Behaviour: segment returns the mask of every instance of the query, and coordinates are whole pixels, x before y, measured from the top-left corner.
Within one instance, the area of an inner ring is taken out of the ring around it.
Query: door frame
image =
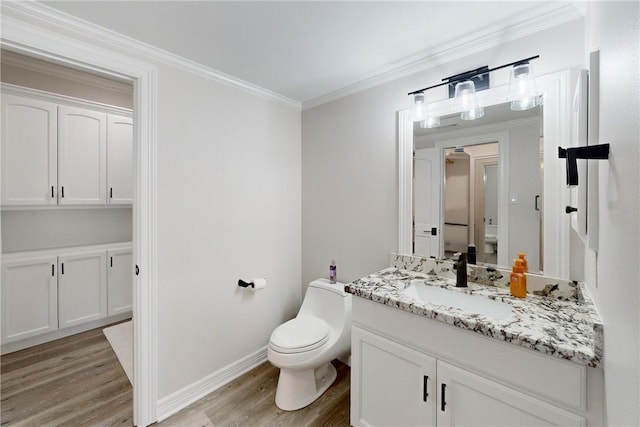
[[[154,65],[81,40],[94,37],[110,46],[118,47],[115,38],[111,40],[102,33],[97,37],[97,31],[79,27],[75,18],[49,15],[47,8],[31,4],[4,2],[3,8],[1,41],[4,49],[123,81],[133,83],[134,155],[133,251],[134,264],[141,267],[139,276],[133,274],[134,377],[133,390],[133,413],[135,425],[145,426],[157,421],[157,243],[156,220],[156,124],[157,72]],[[66,36],[70,33],[81,37]],[[7,17],[7,11],[13,12]],[[29,22],[34,20],[38,25]]]

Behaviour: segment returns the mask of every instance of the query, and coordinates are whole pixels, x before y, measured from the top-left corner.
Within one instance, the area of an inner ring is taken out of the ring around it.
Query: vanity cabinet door
[[[352,330],[351,410],[351,425],[359,426],[435,426],[436,378],[436,363],[435,359],[404,346],[354,326]]]
[[[534,398],[485,378],[442,361],[437,360],[438,384],[437,425],[441,427],[446,426],[491,426],[495,427],[544,426],[559,426],[568,427],[586,426],[586,419]]]
[[[59,313],[59,325],[60,329],[103,318],[107,316],[107,309],[106,250],[93,250],[59,257],[59,281],[58,285]]]

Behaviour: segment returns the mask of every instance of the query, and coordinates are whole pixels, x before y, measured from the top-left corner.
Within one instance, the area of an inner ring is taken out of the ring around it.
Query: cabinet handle
[[[428,401],[428,381],[429,377],[425,375],[424,377],[423,375],[423,401],[426,402]]]
[[[52,198],[56,197],[54,195],[54,186],[51,186],[51,198]]]
[[[138,276],[140,272],[139,266],[137,264],[135,267],[135,272],[136,276]]]
[[[441,411],[445,411],[446,402],[445,399],[446,384],[442,382],[441,387]]]
[[[110,257],[110,267],[113,267],[113,257]]]
[[[113,190],[111,186],[110,189],[110,196],[108,197],[113,198]]]
[[[61,186],[61,197],[64,198],[64,186]]]
[[[64,263],[61,263],[61,274],[64,275]]]
[[[53,278],[55,275],[55,266],[53,263],[52,265],[51,274]]]

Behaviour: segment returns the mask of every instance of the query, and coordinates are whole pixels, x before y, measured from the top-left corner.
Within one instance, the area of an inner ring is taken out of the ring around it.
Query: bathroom
[[[154,65],[149,73],[157,90],[158,102],[152,116],[157,130],[154,213],[153,250],[141,265],[141,279],[153,284],[149,329],[155,330],[150,346],[156,346],[151,365],[157,366],[157,378],[151,379],[154,417],[167,415],[198,396],[197,389],[209,390],[223,383],[225,367],[242,368],[263,360],[272,329],[295,315],[310,281],[328,275],[328,263],[335,258],[339,281],[350,282],[389,266],[389,254],[398,250],[398,227],[397,112],[408,108],[407,92],[439,82],[441,78],[485,64],[498,65],[538,53],[542,57],[534,63],[539,76],[562,70],[587,67],[589,51],[599,48],[602,53],[600,139],[611,144],[611,160],[600,170],[600,251],[592,252],[575,235],[569,242],[570,259],[563,263],[567,277],[588,282],[606,328],[605,368],[606,410],[609,425],[633,425],[639,423],[637,382],[627,381],[630,376],[638,379],[638,272],[635,260],[638,247],[638,177],[637,128],[624,127],[623,123],[637,123],[637,95],[628,96],[618,82],[637,85],[637,69],[619,74],[617,64],[637,55],[637,47],[619,41],[633,39],[632,27],[623,35],[612,34],[608,29],[630,25],[625,19],[629,3],[610,8],[595,2],[572,17],[518,38],[502,40],[482,49],[456,51],[432,66],[326,102],[299,108],[230,86],[158,55],[143,60]],[[3,6],[3,27],[7,16],[18,22],[40,22],[35,11]],[[267,277],[268,287],[254,294],[237,289],[237,278]],[[16,37],[15,45],[41,43],[3,28],[4,37]],[[45,29],[61,36],[70,30],[48,20]],[[77,31],[77,39],[105,48],[103,44]],[[38,51],[60,52],[61,46],[37,46]],[[507,73],[496,77],[494,84],[507,84]],[[119,55],[134,55],[119,47],[108,46]],[[234,160],[242,159],[242,174]]]

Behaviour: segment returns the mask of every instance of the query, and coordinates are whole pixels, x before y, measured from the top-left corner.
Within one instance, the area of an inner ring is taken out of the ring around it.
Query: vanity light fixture
[[[412,95],[412,103],[411,110],[412,120],[415,122],[420,122],[420,127],[425,128],[432,128],[440,126],[440,118],[436,116],[432,116],[429,114],[427,102],[426,104],[425,100],[425,96],[423,92],[418,92]]]
[[[435,122],[435,118],[428,115],[428,107],[425,100],[424,92],[440,86],[449,85],[450,91],[450,97],[455,94],[456,101],[459,106],[462,120],[473,120],[481,118],[484,114],[484,108],[478,104],[476,91],[489,88],[489,72],[512,66],[514,67],[510,79],[508,99],[511,103],[511,110],[525,110],[539,105],[539,95],[536,90],[535,79],[529,62],[540,57],[536,55],[490,69],[486,66],[442,79],[443,83],[438,84],[411,92],[407,95],[412,96],[412,120],[421,122],[421,127],[436,127],[428,125],[428,118]]]
[[[510,106],[511,110],[520,111],[531,109],[539,105],[539,94],[537,90],[534,76],[532,68],[528,60],[514,65],[510,78],[508,90],[508,96],[507,100],[510,101]]]
[[[455,98],[461,112],[460,119],[467,120],[475,120],[484,116],[484,108],[479,106],[477,98],[475,85],[472,80],[465,80],[467,81],[458,82],[455,86]]]

